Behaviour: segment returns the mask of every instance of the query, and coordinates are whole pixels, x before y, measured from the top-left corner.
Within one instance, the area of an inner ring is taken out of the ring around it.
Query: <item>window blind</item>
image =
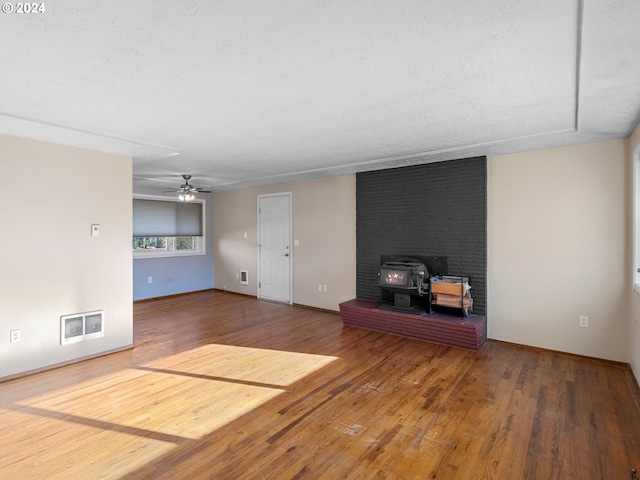
[[[133,198],[133,237],[198,236],[203,236],[202,213],[203,204],[198,202],[190,203],[144,199]]]

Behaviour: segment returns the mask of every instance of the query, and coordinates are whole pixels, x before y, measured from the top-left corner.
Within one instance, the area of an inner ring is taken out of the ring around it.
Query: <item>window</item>
[[[205,255],[204,230],[204,200],[197,200],[187,203],[164,198],[141,196],[133,198],[133,232],[132,247],[134,258],[145,258],[190,255]]]
[[[633,204],[632,208],[633,214],[633,288],[640,293],[640,145],[637,145],[633,152]]]
[[[632,155],[633,169],[633,203],[632,207],[633,215],[633,257],[634,261],[633,268],[633,275],[634,289],[640,293],[640,143],[634,150]]]

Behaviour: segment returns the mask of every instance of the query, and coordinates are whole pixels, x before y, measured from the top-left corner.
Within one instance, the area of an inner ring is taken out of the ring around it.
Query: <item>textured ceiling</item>
[[[359,171],[481,155],[492,155],[628,137],[640,120],[640,3],[636,0],[490,0],[302,1],[298,0],[170,2],[163,0],[92,2],[77,0],[44,1],[45,12],[0,14],[0,132],[134,156],[134,186],[161,190],[181,184],[180,173],[192,174],[194,185],[219,190],[353,173]]]

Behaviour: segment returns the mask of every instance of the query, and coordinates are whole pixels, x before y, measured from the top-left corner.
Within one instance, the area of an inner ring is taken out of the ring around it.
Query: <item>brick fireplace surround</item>
[[[480,351],[486,340],[487,332],[486,306],[487,274],[487,159],[485,156],[356,173],[356,299],[341,303],[340,308],[344,324]],[[464,318],[451,314],[418,315],[378,309],[378,302],[383,300],[378,282],[378,270],[381,264],[381,256],[399,254],[448,257],[448,269],[444,274],[469,276],[473,290],[473,314]]]
[[[481,350],[486,341],[487,331],[487,324],[485,316],[473,314],[463,318],[441,313],[418,315],[378,309],[379,303],[373,300],[355,299],[339,304],[340,312],[344,324],[403,336],[477,351]]]

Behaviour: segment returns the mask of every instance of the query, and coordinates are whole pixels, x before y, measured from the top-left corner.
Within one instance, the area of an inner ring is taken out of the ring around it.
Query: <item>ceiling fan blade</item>
[[[162,193],[175,193],[182,194],[193,193],[191,194],[200,193],[213,193],[209,190],[205,190],[202,188],[196,187],[189,183],[189,179],[193,176],[184,174],[182,177],[185,181],[178,189],[170,190],[166,190]]]

